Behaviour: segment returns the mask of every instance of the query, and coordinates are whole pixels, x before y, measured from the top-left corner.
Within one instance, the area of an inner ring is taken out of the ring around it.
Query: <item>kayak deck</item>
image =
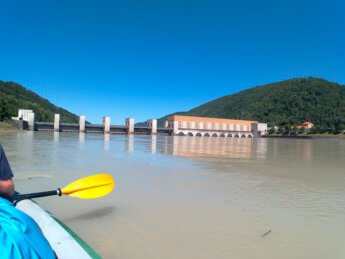
[[[17,203],[16,208],[22,211],[34,219],[41,229],[44,235],[55,252],[58,258],[64,259],[65,258],[82,259],[91,258],[95,259],[98,258],[102,258],[70,229],[64,224],[60,221],[54,218],[47,212],[42,209],[39,205],[34,202],[30,200],[24,200]]]

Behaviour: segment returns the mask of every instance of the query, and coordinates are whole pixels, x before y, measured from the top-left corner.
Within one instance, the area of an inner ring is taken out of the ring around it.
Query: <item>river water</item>
[[[108,173],[113,175],[117,184],[112,194],[97,200],[81,200],[69,197],[48,197],[37,200],[42,206],[63,221],[105,258],[323,258],[345,258],[345,140],[331,139],[243,139],[149,136],[127,136],[40,132],[0,133],[0,140],[6,151],[15,175],[16,189],[21,192],[44,191],[61,187],[78,178],[97,173]]]

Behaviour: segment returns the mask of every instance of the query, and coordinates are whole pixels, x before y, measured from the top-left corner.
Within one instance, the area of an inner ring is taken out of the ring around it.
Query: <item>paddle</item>
[[[62,189],[58,188],[57,190],[42,192],[33,193],[25,194],[20,194],[7,198],[11,201],[15,203],[22,200],[27,199],[43,197],[56,195],[61,196],[62,194],[78,198],[85,199],[93,199],[101,197],[106,195],[112,191],[114,187],[114,181],[112,176],[108,174],[98,174],[79,179],[71,183]]]

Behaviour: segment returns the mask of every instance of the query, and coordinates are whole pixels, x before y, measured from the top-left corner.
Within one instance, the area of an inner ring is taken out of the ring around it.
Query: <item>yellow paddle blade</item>
[[[114,181],[112,176],[108,174],[96,174],[98,175],[87,176],[89,177],[82,178],[71,183],[65,187],[61,189],[62,194],[68,195],[74,197],[85,199],[92,199],[101,197],[108,194],[113,190],[114,186]]]

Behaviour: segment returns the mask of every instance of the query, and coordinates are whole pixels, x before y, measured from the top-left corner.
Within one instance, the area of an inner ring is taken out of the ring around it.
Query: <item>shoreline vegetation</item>
[[[337,134],[331,133],[317,133],[303,132],[305,133],[297,134],[277,133],[273,133],[266,135],[265,135],[261,137],[268,138],[293,138],[297,139],[299,138],[304,139],[323,138],[338,138],[345,139],[345,133],[335,133]]]
[[[6,122],[0,122],[0,132],[9,132],[18,130],[18,129],[14,127],[11,123],[4,121]]]

